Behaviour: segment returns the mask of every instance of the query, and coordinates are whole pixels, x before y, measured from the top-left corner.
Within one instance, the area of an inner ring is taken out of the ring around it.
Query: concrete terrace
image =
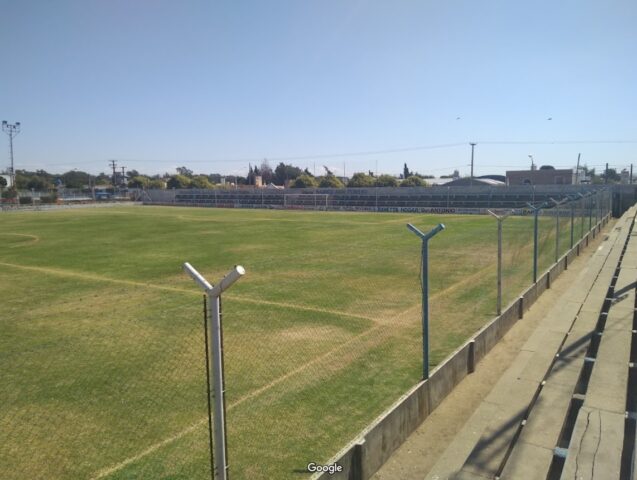
[[[637,207],[631,207],[618,221],[581,271],[569,282],[544,310],[534,304],[528,312],[529,318],[539,315],[537,326],[526,339],[493,387],[484,397],[425,475],[416,468],[406,468],[404,463],[419,461],[410,453],[427,444],[427,421],[412,435],[376,475],[376,479],[411,478],[474,480],[489,479],[606,479],[635,480],[635,438],[637,418],[637,342],[636,338],[637,230],[633,231]],[[486,365],[493,351],[487,354],[483,361]]]

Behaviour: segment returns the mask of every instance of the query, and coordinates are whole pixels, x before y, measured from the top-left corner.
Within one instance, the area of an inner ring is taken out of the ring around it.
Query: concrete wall
[[[432,412],[464,377],[473,372],[474,367],[522,316],[545,290],[550,287],[550,282],[566,269],[568,258],[573,259],[587,242],[583,239],[575,245],[516,300],[506,307],[502,314],[492,320],[432,371],[430,378],[419,383],[404,395],[379,417],[350,444],[327,463],[338,463],[344,470],[331,475],[325,474],[315,474],[312,478],[333,479],[364,480],[369,479],[404,441]],[[609,219],[605,217],[599,224],[606,224]]]

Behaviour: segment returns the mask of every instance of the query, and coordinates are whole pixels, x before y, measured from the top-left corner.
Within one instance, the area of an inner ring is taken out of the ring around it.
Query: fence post
[[[420,230],[411,224],[407,224],[407,228],[421,238],[422,242],[422,287],[423,335],[423,379],[429,379],[429,317],[428,292],[429,288],[428,271],[428,241],[439,232],[445,229],[445,225],[441,223],[426,233],[421,232]]]
[[[555,259],[555,263],[559,262],[558,261],[559,255],[559,244],[560,222],[559,224],[560,216],[560,205],[567,201],[567,199],[563,199],[559,201],[557,201],[552,198],[549,199],[554,203],[554,209],[555,207],[557,212],[556,217],[556,238]]]
[[[589,235],[592,229],[592,216],[593,206],[593,202],[592,198],[593,194],[591,191],[591,194],[589,196],[589,221]]]
[[[569,197],[571,210],[570,235],[570,249],[573,249],[574,243],[574,224],[575,206],[574,202],[577,197],[575,196],[573,197]]]
[[[526,203],[534,212],[534,237],[533,260],[533,283],[537,283],[538,257],[538,215],[540,210],[546,206],[546,202],[542,202],[538,207],[531,203]]]
[[[207,296],[210,319],[208,337],[208,345],[211,352],[212,361],[210,365],[210,376],[213,381],[213,392],[208,391],[209,399],[212,393],[214,401],[214,480],[228,480],[228,472],[225,411],[225,389],[223,363],[223,340],[221,320],[221,306],[220,297],[222,292],[226,290],[241,277],[245,274],[244,267],[237,265],[214,287],[196,270],[187,262],[183,264],[184,269],[205,292]]]
[[[501,315],[502,293],[502,222],[509,216],[514,212],[512,211],[500,216],[490,210],[487,210],[489,214],[496,218],[498,225],[498,244],[497,267],[497,303],[496,305],[497,315]]]

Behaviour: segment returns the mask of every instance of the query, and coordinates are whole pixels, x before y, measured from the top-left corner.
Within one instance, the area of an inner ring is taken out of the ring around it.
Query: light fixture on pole
[[[15,174],[14,163],[13,142],[13,138],[19,134],[21,130],[21,125],[19,121],[13,124],[8,123],[5,119],[2,123],[2,130],[9,136],[10,142],[10,170],[11,186],[15,189]]]

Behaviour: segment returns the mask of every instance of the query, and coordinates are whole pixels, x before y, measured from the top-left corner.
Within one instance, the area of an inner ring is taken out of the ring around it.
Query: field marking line
[[[384,325],[376,325],[353,337],[331,350],[321,355],[292,371],[287,373],[254,391],[249,393],[235,401],[226,408],[230,411],[246,401],[260,395],[293,376],[305,370],[311,366],[332,355],[338,350],[346,347],[355,341],[368,335],[379,329]],[[180,439],[208,421],[207,415],[185,429],[157,443],[152,445],[143,451],[116,464],[98,471],[90,480],[98,480],[110,475],[147,456],[159,449],[171,443]]]
[[[340,350],[346,349],[354,343],[385,327],[388,333],[392,333],[391,329],[387,329],[388,324],[378,324],[377,324],[351,338],[323,354],[315,358],[293,370],[277,378],[265,385],[241,397],[229,405],[226,410],[230,411],[243,403],[264,393],[290,378],[306,370],[310,367],[324,360],[333,356]],[[205,417],[183,430],[149,447],[135,456],[131,457],[98,472],[91,480],[98,480],[118,471],[132,463],[181,438],[195,430],[197,427],[206,423],[209,417]],[[420,304],[408,308],[394,317],[398,318],[408,313]]]
[[[394,332],[387,328],[391,323],[376,323],[374,326],[358,334],[339,345],[293,370],[250,392],[228,405],[228,412],[249,400],[259,396],[283,382],[328,358],[333,357],[338,351],[349,347],[354,343],[383,328],[387,329],[387,335]],[[166,445],[178,440],[193,431],[199,426],[205,424],[209,418],[205,417],[196,423],[177,433],[149,447],[135,456],[128,458],[117,464],[102,470],[90,480],[98,480],[118,471],[132,463],[145,457]],[[457,289],[460,285],[474,280],[477,276],[482,275],[484,270],[493,267],[490,265],[432,296],[432,299],[449,293]],[[420,302],[402,311],[392,317],[395,321],[421,306]]]
[[[244,223],[251,224],[257,222],[269,222],[273,221],[280,222],[305,223],[317,223],[311,219],[304,219],[269,217],[250,218],[240,219],[232,219],[227,217],[217,218],[202,216],[182,214],[177,214],[155,213],[140,213],[136,211],[132,211],[110,210],[109,213],[125,215],[130,215],[152,217],[161,217],[193,222],[225,223],[229,222],[236,223]],[[378,225],[386,222],[376,222],[354,221],[350,224],[359,225]],[[350,225],[343,222],[331,221],[329,222],[320,222],[319,225]],[[183,209],[184,207],[175,206],[170,208]]]
[[[118,279],[114,279],[106,277],[68,270],[57,269],[48,267],[29,266],[4,262],[0,262],[0,266],[4,266],[22,270],[31,271],[66,277],[77,278],[94,281],[112,283],[153,289],[167,291],[183,293],[196,294],[200,295],[200,292],[174,287],[158,285],[154,285],[128,280]]]
[[[108,476],[135,462],[159,449],[164,446],[169,444],[179,439],[197,429],[203,424],[207,422],[208,417],[204,417],[204,418],[196,422],[185,429],[170,437],[149,447],[135,456],[130,457],[119,463],[98,471],[90,480],[97,480]]]
[[[3,262],[0,262],[0,266],[12,267],[18,269],[74,278],[79,278],[94,281],[99,281],[171,292],[180,293],[185,293],[200,296],[202,292],[182,288],[149,284],[128,280],[116,279],[66,270],[44,267],[28,266]],[[329,314],[373,322],[377,324],[377,319],[367,316],[335,310],[321,308],[282,302],[254,299],[238,295],[226,294],[226,298],[241,302],[265,305],[276,306],[283,308],[307,311],[312,312]]]
[[[6,232],[2,232],[4,233],[0,233],[0,236],[13,236],[24,237],[30,239],[30,241],[19,243],[14,245],[10,245],[9,248],[16,248],[31,245],[40,242],[40,237],[36,235]]]
[[[289,308],[298,310],[302,310],[320,313],[325,313],[340,316],[353,318],[370,321],[374,323],[378,323],[378,319],[373,317],[341,311],[316,307],[313,307],[283,302],[278,302],[266,300],[254,299],[240,295],[232,294],[226,294],[226,298],[243,302],[256,304],[277,306],[285,308]]]

